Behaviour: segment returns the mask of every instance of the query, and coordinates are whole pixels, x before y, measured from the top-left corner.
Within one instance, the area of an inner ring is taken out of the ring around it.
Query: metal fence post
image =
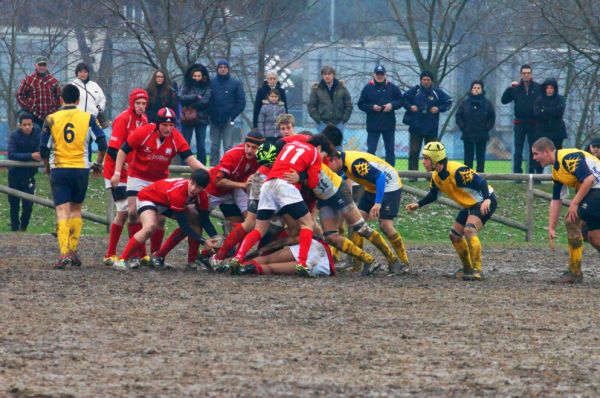
[[[526,240],[527,242],[531,242],[533,240],[534,222],[534,183],[533,174],[529,174],[526,193],[526,227],[527,225]]]

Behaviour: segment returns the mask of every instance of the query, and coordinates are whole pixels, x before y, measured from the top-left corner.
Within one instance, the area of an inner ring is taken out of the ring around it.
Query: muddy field
[[[543,253],[538,250],[489,248],[484,253],[486,281],[468,284],[441,277],[456,267],[457,262],[450,245],[410,248],[409,256],[417,266],[415,276],[391,277],[380,274],[367,279],[351,273],[312,281],[291,277],[234,277],[182,271],[162,272],[147,270],[119,273],[93,263],[103,255],[104,238],[83,238],[84,268],[57,272],[50,268],[57,247],[52,236],[1,235],[0,254],[0,396],[354,396],[478,396],[567,395],[598,396],[600,388],[600,257],[587,248],[586,280],[578,287],[551,284],[566,263],[566,253]],[[174,258],[184,259],[182,247]]]

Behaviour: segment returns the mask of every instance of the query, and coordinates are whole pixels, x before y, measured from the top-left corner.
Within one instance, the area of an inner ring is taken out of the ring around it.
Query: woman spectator
[[[548,138],[553,142],[556,149],[562,149],[563,140],[567,138],[566,126],[563,118],[566,102],[564,97],[558,94],[558,86],[557,81],[553,78],[547,78],[541,86],[542,90],[542,94],[534,101],[535,135],[536,140],[542,137]],[[541,173],[543,169],[539,164],[536,164],[536,172]]]
[[[461,138],[464,144],[464,164],[473,169],[474,155],[476,155],[477,163],[476,172],[484,172],[487,141],[490,139],[489,132],[494,126],[495,122],[495,112],[493,104],[489,100],[485,98],[484,83],[480,80],[475,80],[471,82],[471,87],[467,98],[460,103],[455,117],[456,123],[462,133]]]
[[[175,111],[177,120],[179,117],[179,104],[177,98],[177,93],[173,88],[170,80],[162,70],[156,70],[152,75],[146,89],[149,96],[149,100],[146,113],[150,123],[156,122],[158,110],[162,108],[167,107]]]
[[[260,111],[263,105],[263,101],[267,99],[267,94],[272,90],[278,90],[280,98],[280,102],[283,102],[285,110],[285,113],[288,113],[288,106],[285,91],[281,86],[281,84],[278,80],[278,73],[274,70],[269,70],[266,74],[266,79],[261,87],[257,90],[254,107],[253,120],[253,128],[256,129],[258,128],[258,122]]]
[[[212,91],[209,85],[209,76],[207,68],[201,64],[193,64],[187,70],[185,74],[183,83],[178,94],[178,99],[182,107],[181,119],[183,136],[191,147],[192,138],[195,132],[195,136],[197,151],[197,159],[204,164],[206,164],[206,132],[209,121],[208,109]]]

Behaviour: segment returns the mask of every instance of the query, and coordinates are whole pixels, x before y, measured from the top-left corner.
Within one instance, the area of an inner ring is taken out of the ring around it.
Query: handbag
[[[184,106],[182,107],[181,118],[181,123],[186,126],[193,126],[197,124],[199,120],[198,110],[191,106]]]

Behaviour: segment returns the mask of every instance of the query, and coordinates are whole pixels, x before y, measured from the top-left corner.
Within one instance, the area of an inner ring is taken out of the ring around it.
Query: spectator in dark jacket
[[[525,64],[520,68],[521,78],[520,82],[514,81],[504,92],[501,98],[501,104],[507,104],[514,101],[514,140],[513,173],[522,173],[522,155],[525,139],[527,139],[529,152],[529,165],[528,167],[530,174],[535,172],[537,162],[533,158],[531,147],[535,139],[535,124],[533,106],[536,99],[541,93],[541,86],[537,83],[533,81],[532,69],[530,65]]]
[[[41,161],[41,156],[39,151],[41,139],[41,131],[38,126],[34,124],[32,115],[24,113],[19,118],[19,128],[14,131],[9,137],[8,150],[8,159],[18,161]],[[33,203],[10,195],[8,197],[10,207],[11,227],[11,231],[24,231],[27,229],[32,211]],[[9,187],[33,195],[35,191],[35,179],[34,177],[37,172],[37,168],[28,168],[10,167],[8,174],[8,181]],[[22,212],[19,218],[20,206],[22,202]]]
[[[212,91],[212,95],[209,109],[210,123],[210,139],[211,143],[210,158],[211,165],[215,165],[219,163],[221,142],[223,143],[223,152],[227,151],[233,146],[234,128],[234,121],[244,110],[246,103],[245,95],[242,83],[230,75],[230,66],[228,62],[224,60],[220,60],[217,64],[217,77],[209,82]]]
[[[157,113],[159,109],[167,107],[175,111],[177,120],[179,117],[179,104],[177,98],[177,91],[174,89],[170,80],[164,72],[160,70],[156,70],[152,75],[147,86],[146,91],[148,92],[149,98],[148,105],[146,113],[150,123],[157,122]]]
[[[462,133],[461,138],[464,144],[464,162],[469,168],[473,168],[474,153],[476,154],[477,162],[477,172],[484,172],[487,141],[490,139],[489,132],[494,126],[495,122],[495,112],[493,104],[485,97],[484,84],[482,80],[474,80],[471,84],[471,88],[467,98],[460,103],[455,117],[456,123]]]
[[[429,71],[423,71],[420,75],[420,84],[405,92],[404,97],[404,106],[407,111],[404,116],[403,123],[409,126],[410,139],[409,160],[409,170],[418,170],[419,158],[420,152],[424,141],[426,143],[437,140],[439,125],[439,113],[448,111],[452,104],[452,99],[445,91],[438,87],[433,87],[433,74]]]
[[[36,59],[35,70],[32,74],[26,77],[21,83],[17,91],[16,96],[18,102],[24,111],[32,115],[34,123],[41,129],[46,116],[57,111],[60,105],[59,99],[61,90],[59,82],[53,75],[49,73],[47,65],[48,61],[46,57],[41,56]]]
[[[266,79],[261,87],[257,91],[254,104],[253,123],[252,127],[257,130],[258,126],[258,120],[261,109],[264,103],[263,101],[267,100],[267,96],[270,91],[274,89],[278,91],[280,98],[280,102],[282,102],[285,109],[284,113],[288,113],[288,107],[286,95],[285,91],[278,80],[278,76],[277,71],[273,70],[269,70],[266,74]]]
[[[279,92],[275,89],[272,89],[267,96],[268,100],[263,101],[263,105],[260,112],[258,122],[258,126],[257,130],[265,137],[265,142],[267,143],[275,144],[277,140],[282,136],[277,125],[277,120],[279,116],[286,113],[283,102],[280,102]]]
[[[536,139],[546,137],[553,141],[556,149],[562,149],[563,140],[567,138],[567,132],[565,123],[563,119],[566,105],[566,101],[564,97],[558,94],[558,82],[553,78],[547,78],[541,86],[542,94],[536,100],[534,104],[534,111],[536,134]]]
[[[209,123],[208,109],[212,93],[208,71],[204,65],[200,64],[193,64],[187,70],[184,77],[184,81],[178,93],[178,99],[182,107],[182,133],[187,142],[192,146],[192,138],[195,132],[195,138],[197,150],[197,159],[204,164],[206,164],[206,130]],[[185,121],[186,107],[195,110],[195,117]]]
[[[319,83],[312,86],[309,100],[307,104],[308,112],[311,117],[317,124],[318,131],[321,132],[329,124],[333,124],[343,132],[345,124],[349,120],[352,113],[352,105],[350,93],[343,82],[335,78],[336,73],[333,67],[326,65],[321,70],[322,79]]]
[[[395,129],[396,123],[395,110],[400,109],[403,103],[403,98],[402,93],[398,87],[386,79],[386,71],[383,65],[379,65],[375,67],[373,79],[363,88],[358,103],[358,107],[367,114],[366,124],[367,134],[367,151],[372,154],[376,153],[380,135],[382,135],[385,149],[385,161],[394,167],[396,158],[395,153]]]

